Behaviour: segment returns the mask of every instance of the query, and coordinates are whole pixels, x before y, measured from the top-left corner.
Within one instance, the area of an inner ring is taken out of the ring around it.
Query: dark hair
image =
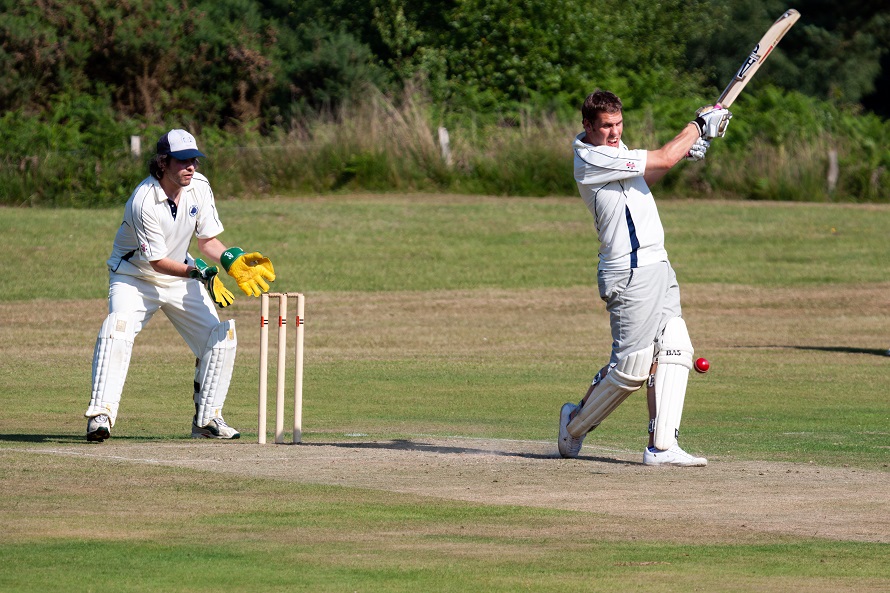
[[[156,154],[149,162],[148,166],[150,175],[159,180],[163,177],[164,170],[169,165],[170,155],[166,155]]]
[[[598,89],[586,97],[581,110],[583,119],[593,123],[599,113],[620,113],[623,107],[620,98],[611,92]]]
[[[159,180],[162,179],[165,169],[169,167],[171,159],[175,158],[168,154],[157,154],[148,162],[149,174]],[[195,167],[197,171],[199,165],[197,159],[194,159],[195,163]]]

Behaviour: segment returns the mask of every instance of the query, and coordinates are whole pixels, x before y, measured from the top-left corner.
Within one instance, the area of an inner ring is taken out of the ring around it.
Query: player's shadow
[[[36,444],[45,443],[62,443],[67,444],[77,442],[85,442],[84,435],[65,434],[67,435],[55,434],[0,434],[0,442],[21,443],[32,443]]]
[[[19,443],[47,444],[54,443],[67,445],[70,444],[81,444],[89,446],[99,445],[101,443],[91,443],[86,441],[84,434],[0,434],[0,442]],[[161,437],[114,435],[113,441],[142,442],[149,442],[163,440]]]
[[[329,446],[354,449],[386,449],[400,451],[413,451],[446,454],[481,455],[491,455],[509,457],[515,457],[527,459],[561,459],[558,453],[544,453],[513,451],[507,451],[455,446],[446,446],[405,439],[395,439],[390,441],[372,442],[346,442],[302,443],[302,445],[319,446]],[[605,457],[579,455],[577,459],[624,465],[639,465],[640,463]]]
[[[768,345],[742,345],[736,346],[739,348],[760,350],[767,349],[773,349],[804,350],[826,352],[850,354],[860,354],[884,357],[887,357],[887,350],[882,349],[851,347],[835,346],[812,346],[800,345],[778,344],[772,344]]]
[[[871,349],[851,347],[827,346],[785,346],[788,348],[803,350],[808,350],[828,352],[871,355],[885,357],[887,351],[883,349]]]

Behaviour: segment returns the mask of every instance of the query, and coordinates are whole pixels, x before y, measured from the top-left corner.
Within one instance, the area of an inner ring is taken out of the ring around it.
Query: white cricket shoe
[[[696,457],[686,452],[676,444],[668,450],[661,450],[647,447],[644,452],[643,464],[653,466],[670,466],[693,467],[702,467],[707,465],[707,458]]]
[[[585,435],[581,437],[574,437],[568,431],[567,426],[570,422],[572,413],[579,408],[576,404],[568,402],[561,407],[559,426],[558,448],[560,455],[564,458],[576,458],[580,452]]]
[[[94,442],[102,442],[106,439],[110,438],[110,420],[108,416],[103,414],[88,418],[88,422],[86,436],[87,441]]]
[[[191,437],[196,438],[235,439],[240,438],[240,432],[226,424],[222,417],[214,418],[204,427],[199,427],[193,418]]]

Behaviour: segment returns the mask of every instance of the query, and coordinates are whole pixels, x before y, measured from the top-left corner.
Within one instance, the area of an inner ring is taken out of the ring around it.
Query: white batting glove
[[[710,146],[710,141],[703,138],[698,138],[695,142],[684,158],[689,161],[699,161],[704,160],[707,151]]]
[[[697,117],[692,122],[698,128],[700,137],[709,140],[718,137],[723,137],[732,115],[730,111],[718,105],[701,107],[696,113]]]

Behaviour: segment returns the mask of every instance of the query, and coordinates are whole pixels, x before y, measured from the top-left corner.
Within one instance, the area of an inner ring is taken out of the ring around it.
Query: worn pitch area
[[[521,505],[595,513],[607,518],[639,520],[638,530],[682,541],[739,541],[765,532],[843,540],[890,543],[890,518],[881,509],[890,488],[890,473],[848,468],[828,468],[806,464],[733,461],[713,463],[706,468],[653,468],[641,465],[639,452],[603,450],[587,444],[578,460],[559,460],[552,442],[417,437],[398,441],[364,441],[316,444],[263,446],[245,442],[123,443],[107,442],[95,447],[51,447],[28,450],[35,453],[131,463],[171,466],[250,477],[373,489],[484,504]]]

